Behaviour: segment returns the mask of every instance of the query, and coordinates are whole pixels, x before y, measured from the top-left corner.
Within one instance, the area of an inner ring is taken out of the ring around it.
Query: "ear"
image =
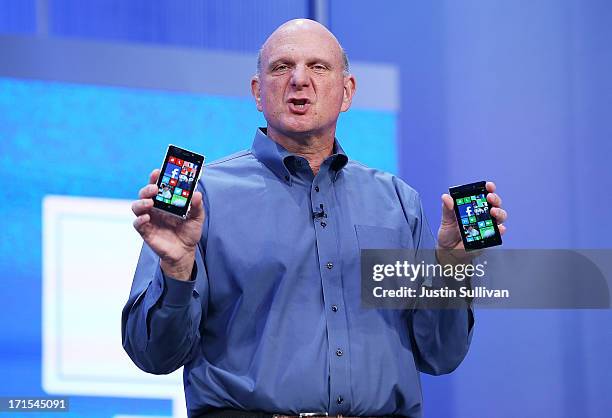
[[[252,77],[251,82],[251,88],[252,94],[256,102],[256,106],[258,111],[262,112],[263,110],[261,102],[261,97],[260,84],[259,77],[260,76],[256,75]]]
[[[352,101],[353,96],[356,90],[356,82],[355,77],[351,74],[344,76],[344,89],[343,100],[341,108],[341,112],[345,112],[350,108]]]

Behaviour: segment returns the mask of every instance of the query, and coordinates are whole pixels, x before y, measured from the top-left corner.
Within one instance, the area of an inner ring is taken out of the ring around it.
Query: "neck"
[[[289,136],[272,129],[268,126],[266,135],[277,143],[281,145],[291,153],[302,157],[307,160],[315,176],[317,174],[323,161],[333,153],[334,137],[334,131],[327,135],[320,135],[309,134]]]

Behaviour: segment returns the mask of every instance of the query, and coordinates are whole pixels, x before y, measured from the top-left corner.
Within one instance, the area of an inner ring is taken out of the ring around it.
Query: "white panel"
[[[127,300],[142,241],[132,227],[133,215],[130,208],[131,202],[126,200],[52,196],[46,196],[43,204],[43,387],[49,394],[137,397],[174,399],[175,417],[184,415],[184,396],[182,390],[182,369],[166,376],[158,376],[145,373],[133,364],[123,349],[120,329],[122,308]]]

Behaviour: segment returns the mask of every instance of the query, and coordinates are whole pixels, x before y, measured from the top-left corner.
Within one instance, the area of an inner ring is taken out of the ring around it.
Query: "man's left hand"
[[[451,196],[446,193],[442,195],[442,218],[440,227],[438,233],[438,239],[437,250],[453,250],[452,255],[461,255],[457,261],[462,262],[470,262],[477,254],[477,252],[466,253],[465,250],[454,209],[454,202]],[[505,210],[501,208],[502,201],[499,195],[495,193],[496,185],[492,182],[486,182],[487,197],[487,201],[491,207],[490,212],[491,216],[495,218],[497,222],[500,234],[503,235],[506,231],[506,226],[502,224],[507,218],[507,214]]]

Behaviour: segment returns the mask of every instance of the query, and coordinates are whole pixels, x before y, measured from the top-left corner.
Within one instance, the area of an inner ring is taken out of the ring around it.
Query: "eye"
[[[327,70],[327,67],[325,65],[321,64],[314,64],[312,67],[313,70],[318,71],[318,72]]]
[[[290,68],[289,67],[289,66],[285,64],[277,64],[273,69],[274,72],[280,72],[285,71]]]

